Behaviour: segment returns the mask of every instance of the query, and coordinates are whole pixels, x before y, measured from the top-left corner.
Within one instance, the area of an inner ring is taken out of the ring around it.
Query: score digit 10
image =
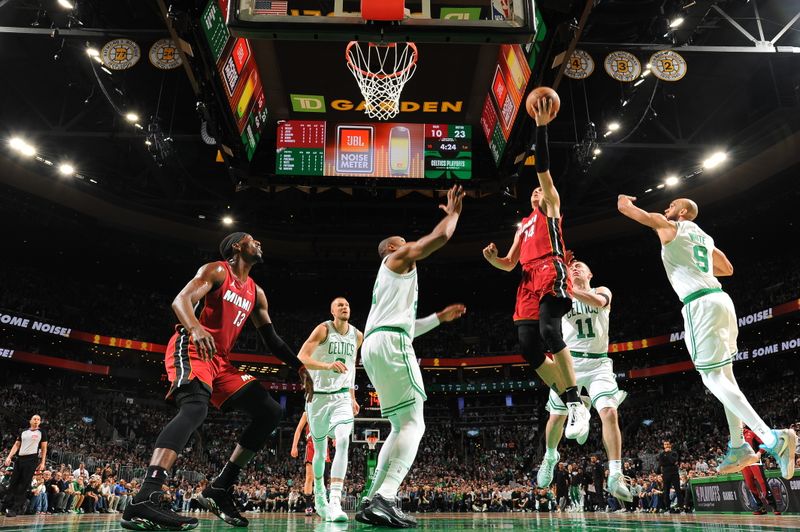
[[[425,124],[425,136],[426,140],[434,140],[449,137],[448,124]]]

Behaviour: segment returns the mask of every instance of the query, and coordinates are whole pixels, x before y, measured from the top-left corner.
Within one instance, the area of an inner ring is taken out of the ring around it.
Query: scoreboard
[[[276,174],[284,175],[329,176],[389,178],[470,179],[472,174],[471,125],[385,123],[332,123],[324,121],[308,121],[290,120],[279,122],[276,147]]]

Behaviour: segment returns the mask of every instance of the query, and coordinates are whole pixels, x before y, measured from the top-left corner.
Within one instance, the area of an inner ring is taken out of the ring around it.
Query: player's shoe
[[[747,442],[738,447],[734,448],[729,444],[725,455],[717,468],[718,474],[732,474],[742,470],[746,467],[758,463],[759,457]]]
[[[210,483],[203,491],[198,499],[201,505],[227,523],[236,527],[247,527],[249,523],[248,519],[241,515],[235,503],[232,494],[233,490],[232,486],[228,489],[215,487]]]
[[[620,500],[627,502],[632,502],[633,497],[627,484],[627,478],[621,473],[608,476],[608,490],[610,494]]]
[[[553,475],[554,469],[560,458],[560,454],[556,451],[555,458],[548,458],[547,455],[544,456],[537,475],[537,486],[545,488],[550,486],[553,481]]]
[[[311,507],[307,507],[305,510],[305,515],[309,516],[313,515],[314,511],[315,510]]]
[[[589,429],[590,412],[581,401],[573,403],[567,403],[568,413],[568,418],[565,430],[565,438],[578,440],[579,443],[584,443],[588,437]]]
[[[376,524],[366,516],[364,512],[366,508],[370,505],[371,499],[364,497],[358,506],[355,516],[356,521],[367,524]]]
[[[797,435],[793,429],[772,430],[776,438],[775,446],[769,447],[763,444],[759,446],[775,458],[780,467],[782,477],[787,480],[792,478],[794,474],[795,464],[795,457],[797,442]]]
[[[586,396],[580,396],[581,401],[591,417],[591,399]],[[581,435],[576,440],[579,445],[584,445],[588,438],[589,432],[587,429],[586,433]]]
[[[332,522],[347,522],[349,519],[346,513],[342,509],[340,501],[334,500],[329,503],[327,510],[327,514],[325,520]]]
[[[162,508],[160,502],[163,492],[155,491],[145,500],[138,503],[132,502],[126,506],[119,524],[124,528],[130,530],[159,531],[177,531],[190,530],[196,528],[200,522],[196,518],[182,516],[169,509]]]
[[[327,520],[329,508],[325,493],[316,493],[314,498],[315,502],[315,508],[316,512],[323,520]]]
[[[764,515],[768,512],[767,511],[764,507],[761,507],[754,511],[753,510],[753,515]]]
[[[413,528],[417,526],[417,520],[405,514],[399,507],[396,500],[387,500],[377,492],[372,498],[369,505],[364,510],[364,515],[369,519],[372,524],[379,526],[386,526],[394,528]]]

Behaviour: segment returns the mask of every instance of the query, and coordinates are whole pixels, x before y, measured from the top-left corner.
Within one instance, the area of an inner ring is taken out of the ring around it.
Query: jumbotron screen
[[[387,123],[332,123],[324,121],[306,121],[290,120],[279,122],[277,136],[276,173],[282,175],[301,175],[308,176],[431,179],[470,179],[472,174],[471,125]]]

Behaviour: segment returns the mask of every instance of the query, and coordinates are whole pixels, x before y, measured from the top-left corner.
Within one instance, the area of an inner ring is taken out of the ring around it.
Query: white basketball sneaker
[[[589,432],[589,428],[590,412],[582,402],[576,402],[574,403],[567,403],[568,413],[568,418],[565,430],[565,436],[569,439],[577,439],[579,444],[585,443]]]
[[[326,521],[335,522],[347,522],[349,518],[346,513],[342,510],[341,505],[341,501],[338,499],[332,498],[327,508],[327,515],[325,519]]]

